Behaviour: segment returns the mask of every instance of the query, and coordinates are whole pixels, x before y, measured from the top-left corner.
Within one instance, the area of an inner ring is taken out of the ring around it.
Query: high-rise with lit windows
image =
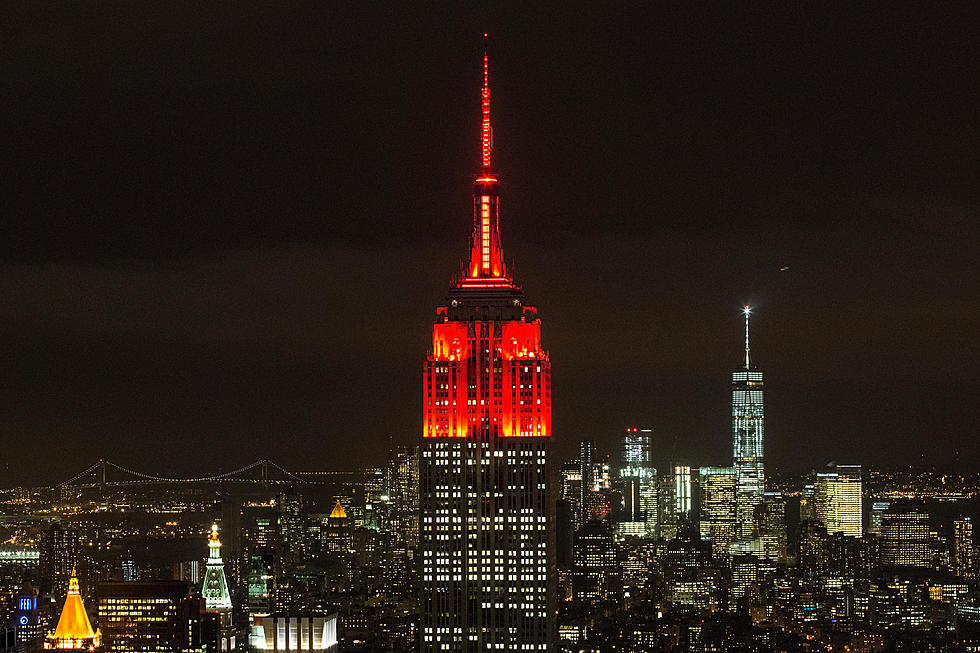
[[[699,471],[701,496],[699,524],[701,539],[711,542],[712,555],[719,559],[726,559],[729,545],[735,537],[735,473],[732,467],[701,467]]]
[[[732,410],[733,462],[736,478],[736,520],[739,536],[752,537],[755,507],[763,502],[765,485],[764,464],[764,423],[763,372],[756,366],[751,364],[749,346],[749,323],[750,307],[745,305],[745,353],[744,366],[732,372]]]
[[[828,534],[841,533],[847,536],[861,538],[863,533],[862,478],[860,465],[839,465],[833,464],[823,471],[818,472],[814,483],[816,516],[826,527]]]
[[[626,429],[626,433],[621,442],[619,476],[619,486],[623,494],[623,504],[625,519],[621,519],[616,525],[617,533],[621,536],[655,537],[658,523],[657,498],[657,482],[656,471],[651,462],[651,430],[633,428]]]
[[[419,579],[420,651],[550,650],[554,608],[552,505],[550,498],[548,443],[551,432],[550,360],[540,341],[540,322],[535,307],[527,305],[523,291],[508,274],[501,249],[499,183],[491,168],[491,132],[487,57],[484,53],[482,100],[482,166],[473,186],[474,226],[469,256],[449,292],[445,306],[437,307],[431,346],[424,365],[422,439],[420,450],[420,494]]]

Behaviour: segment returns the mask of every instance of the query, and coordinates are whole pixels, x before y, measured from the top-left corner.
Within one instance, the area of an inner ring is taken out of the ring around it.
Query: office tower
[[[105,650],[109,652],[127,653],[134,651],[150,651],[168,653],[200,648],[200,630],[193,627],[200,622],[201,602],[188,597],[188,584],[183,581],[155,581],[151,582],[107,582],[98,584],[98,621],[105,640]]]
[[[69,581],[78,563],[79,537],[77,529],[63,527],[59,522],[54,522],[49,529],[41,532],[39,571],[40,589],[42,594],[65,595],[68,590]]]
[[[80,594],[78,579],[72,571],[69,578],[67,597],[55,630],[47,636],[44,642],[44,649],[49,649],[81,651],[90,651],[101,650],[102,642],[101,632],[92,628]]]
[[[417,447],[399,446],[392,451],[390,465],[392,472],[392,478],[388,492],[394,504],[392,528],[401,538],[409,550],[413,551],[418,547],[419,525],[419,472]]]
[[[303,510],[303,496],[291,487],[279,496],[277,503],[274,581],[273,605],[276,611],[284,612],[293,608],[297,594],[295,572],[297,567],[301,566],[306,556],[305,517]]]
[[[248,594],[248,611],[250,615],[269,614],[272,610],[272,598],[274,591],[274,563],[275,557],[274,550],[269,547],[252,547],[249,559]]]
[[[582,524],[582,473],[580,461],[576,460],[564,463],[560,470],[559,500],[566,501],[569,507],[571,531],[573,532]]]
[[[731,582],[731,599],[736,600],[745,597],[751,584],[757,581],[759,573],[759,558],[751,554],[739,554],[732,557],[730,566],[732,575]]]
[[[673,478],[674,480],[674,511],[680,520],[690,518],[693,506],[692,499],[692,478],[691,467],[687,466],[675,466]]]
[[[973,525],[970,517],[961,516],[953,521],[953,534],[951,552],[951,565],[958,576],[967,579],[972,579],[976,573],[973,538]]]
[[[539,317],[506,270],[500,242],[498,181],[492,172],[487,58],[484,54],[482,167],[473,187],[474,225],[469,260],[450,290],[447,305],[437,308],[431,346],[424,366],[423,437],[420,455],[420,576],[419,580],[420,648],[425,651],[548,650],[555,606],[553,546],[553,498],[550,493],[548,441],[551,435],[551,371],[548,353],[541,346]]]
[[[702,540],[710,542],[713,557],[723,560],[727,558],[728,548],[735,536],[735,498],[736,487],[735,470],[731,467],[703,467],[699,470],[701,499],[699,528]]]
[[[127,551],[124,556],[120,559],[121,575],[122,580],[128,582],[135,582],[140,580],[141,573],[136,561],[131,551]]]
[[[834,464],[824,471],[818,472],[814,484],[814,494],[816,518],[824,524],[829,534],[842,533],[847,536],[860,538],[863,533],[862,481],[860,465],[838,465]]]
[[[849,536],[841,532],[828,534],[827,540],[828,552],[828,561],[827,576],[846,579],[849,583],[862,576],[866,577],[867,561],[866,549],[861,539]]]
[[[763,503],[759,508],[762,514],[758,519],[759,528],[763,541],[763,554],[766,559],[779,563],[786,561],[787,551],[787,543],[786,502],[780,491],[765,491]]]
[[[928,568],[932,566],[932,554],[930,542],[930,524],[929,515],[922,503],[908,502],[895,502],[882,514],[881,539],[881,563],[886,566],[900,566]]]
[[[327,518],[325,526],[321,531],[322,543],[325,551],[335,553],[347,553],[351,551],[352,545],[353,530],[351,526],[350,520],[339,499]]]
[[[808,578],[823,576],[827,571],[829,563],[829,541],[825,527],[821,522],[813,521],[805,521],[800,524],[798,543],[799,549],[797,559],[801,576]]]
[[[580,525],[591,519],[587,513],[591,495],[598,492],[600,488],[599,478],[600,471],[594,444],[590,441],[580,441],[580,447],[579,464],[580,468],[579,477],[579,505],[581,509],[581,515],[579,521]]]
[[[629,428],[621,443],[619,475],[619,485],[623,494],[624,516],[616,526],[618,535],[622,536],[631,535],[645,537],[655,537],[657,528],[657,492],[656,471],[651,462],[651,454],[650,429]]]
[[[574,535],[574,544],[572,578],[573,596],[575,600],[590,602],[615,602],[621,598],[622,588],[622,576],[618,560],[617,551],[610,523],[592,521],[583,525]]]
[[[870,513],[870,522],[868,531],[876,535],[880,535],[881,532],[882,517],[892,503],[889,501],[877,501],[872,503],[872,507]]]
[[[815,491],[813,483],[806,483],[803,488],[800,500],[800,518],[801,522],[812,521],[816,521],[817,519],[815,500]]]
[[[658,512],[658,537],[664,539],[673,539],[677,534],[678,521],[676,507],[676,498],[675,467],[669,464],[665,473],[658,476],[657,480]]]
[[[749,324],[750,306],[745,306],[743,311],[745,319],[745,354],[744,367],[732,372],[732,409],[733,463],[736,473],[736,519],[740,537],[748,537],[752,535],[755,505],[762,503],[765,483],[764,466],[764,421],[763,372],[756,366],[751,364],[749,345]]]
[[[222,545],[219,539],[217,525],[213,523],[208,543],[209,555],[206,565],[206,570],[201,592],[205,603],[206,612],[217,614],[217,636],[222,644],[222,650],[234,649],[233,617],[232,612],[233,608],[222,557],[221,550]]]
[[[242,501],[229,499],[221,502],[220,507],[220,527],[222,542],[222,555],[225,565],[225,572],[229,585],[230,590],[234,595],[241,586],[241,581],[244,575],[245,556],[243,544],[243,526]]]
[[[697,528],[689,523],[681,523],[677,529],[677,535],[667,543],[666,552],[664,558],[663,579],[669,593],[671,604],[682,606],[689,606],[701,609],[715,605],[717,601],[716,590],[719,586],[718,570],[710,565],[710,544],[701,540]]]
[[[304,559],[304,530],[303,496],[291,488],[279,495],[278,504],[277,551],[279,568],[276,574],[281,578],[288,578],[296,567]]]

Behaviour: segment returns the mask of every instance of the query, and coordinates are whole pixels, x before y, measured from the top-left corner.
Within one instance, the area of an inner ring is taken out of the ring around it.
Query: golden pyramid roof
[[[338,500],[333,510],[328,517],[332,518],[346,518],[347,515],[341,504],[340,500]]]
[[[73,570],[70,580],[66,601],[53,635],[48,637],[56,640],[71,641],[98,639],[101,644],[101,639],[96,631],[93,631],[80,594],[78,580]],[[69,648],[66,646],[54,646],[54,648]]]

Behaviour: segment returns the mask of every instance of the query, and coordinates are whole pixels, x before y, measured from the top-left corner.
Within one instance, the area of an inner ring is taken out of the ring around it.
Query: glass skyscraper
[[[733,462],[736,478],[736,519],[738,534],[742,537],[750,537],[753,531],[755,507],[763,501],[765,484],[764,463],[764,419],[763,372],[751,364],[749,352],[749,324],[750,306],[745,306],[745,356],[744,367],[732,372],[732,410]]]
[[[651,463],[651,442],[649,429],[628,428],[621,442],[619,480],[619,484],[623,493],[625,518],[620,520],[616,525],[617,533],[620,537],[631,535],[640,536],[655,536],[657,528],[657,493],[656,470]]]

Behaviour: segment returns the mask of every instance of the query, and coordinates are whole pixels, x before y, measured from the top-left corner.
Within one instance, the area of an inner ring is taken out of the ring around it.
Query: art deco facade
[[[482,166],[473,189],[474,224],[469,259],[451,288],[445,305],[438,308],[423,376],[423,439],[420,451],[420,650],[427,651],[549,650],[554,610],[551,555],[552,502],[550,498],[548,440],[551,434],[551,372],[548,353],[540,345],[540,318],[506,270],[500,242],[499,183],[490,166],[491,142],[487,61],[484,56]]]

